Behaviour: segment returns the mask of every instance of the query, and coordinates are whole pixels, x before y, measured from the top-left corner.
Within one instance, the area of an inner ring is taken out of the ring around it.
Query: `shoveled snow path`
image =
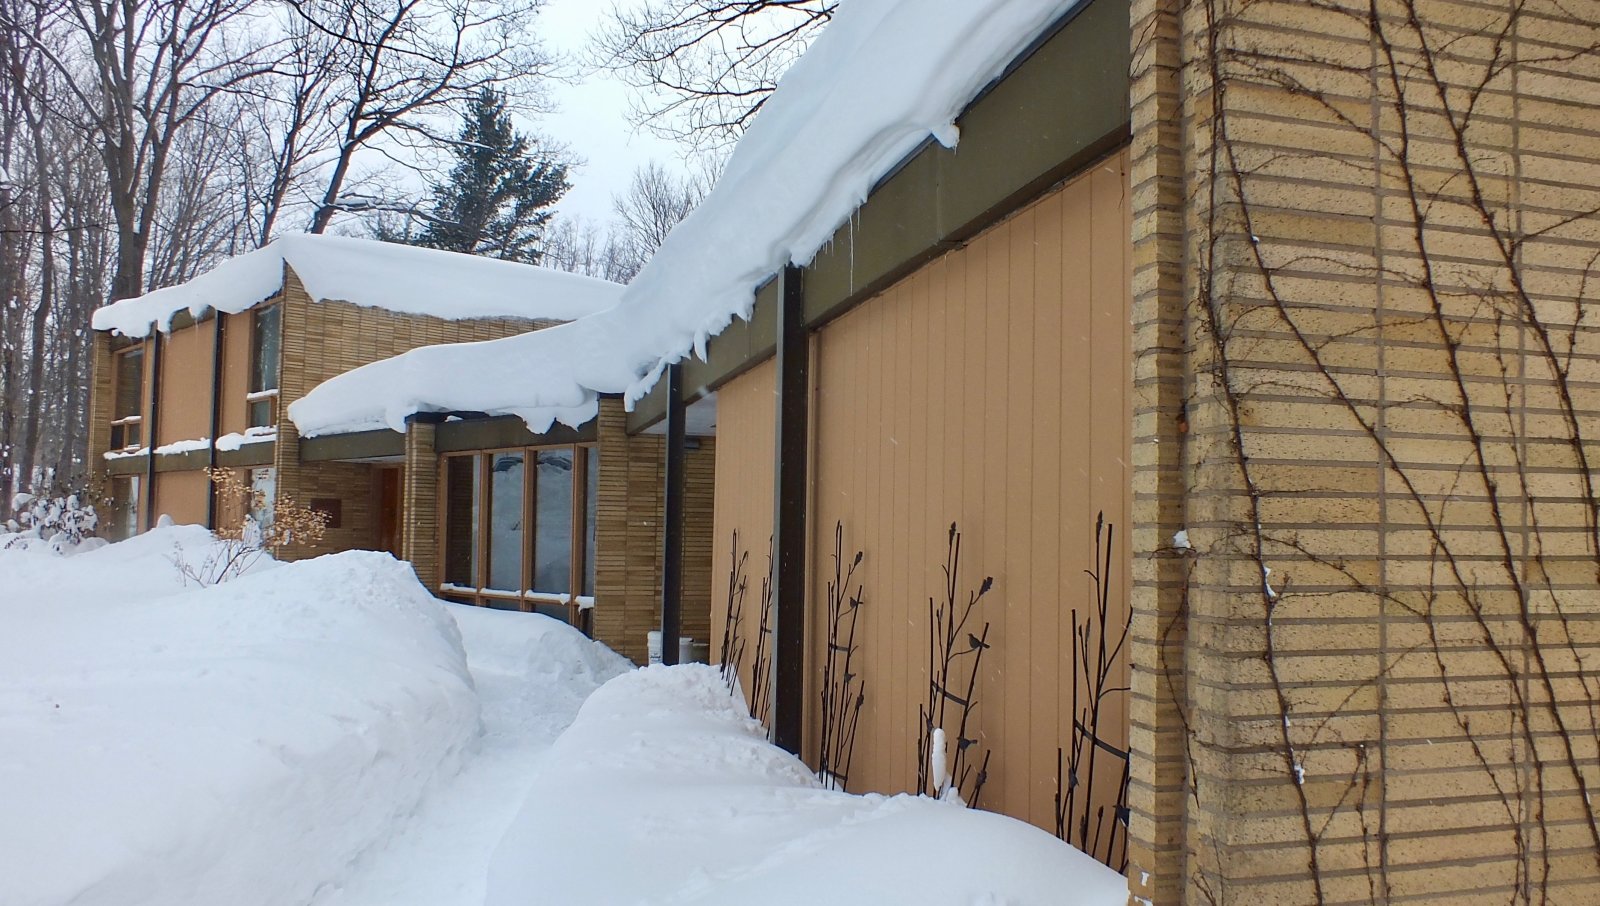
[[[605,680],[628,669],[627,662],[548,618],[453,606],[449,609],[461,629],[469,667],[479,694],[484,731],[480,747],[457,775],[430,792],[387,844],[364,855],[341,881],[324,889],[312,906],[480,906],[484,903],[490,858],[524,802],[546,750],[572,721],[586,697]]]

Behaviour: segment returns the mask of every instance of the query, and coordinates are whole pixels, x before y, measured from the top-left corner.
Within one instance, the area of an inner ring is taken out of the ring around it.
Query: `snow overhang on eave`
[[[814,330],[898,282],[937,256],[957,248],[1066,179],[1126,145],[1130,138],[1129,83],[1131,37],[1126,5],[1112,0],[1093,0],[1074,7],[1037,40],[971,102],[958,120],[962,137],[957,152],[928,141],[879,181],[868,197],[803,271],[805,322]],[[692,402],[774,356],[776,336],[777,280],[771,279],[756,291],[750,320],[736,319],[708,343],[705,360],[691,356],[683,362],[686,400]],[[666,417],[666,382],[660,381],[629,412],[627,430],[632,435],[650,430]]]

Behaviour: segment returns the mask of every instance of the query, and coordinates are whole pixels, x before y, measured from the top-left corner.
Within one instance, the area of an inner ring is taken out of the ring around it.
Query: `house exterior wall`
[[[432,423],[415,421],[409,425],[405,439],[405,460],[402,473],[401,526],[401,556],[412,564],[420,582],[428,589],[438,588],[442,580],[439,546],[439,534],[441,530],[439,491],[441,462],[437,456],[435,444],[437,426]]]
[[[991,623],[977,695],[975,738],[992,753],[981,804],[1053,831],[1057,748],[1070,745],[1073,607],[1085,618],[1095,595],[1083,570],[1094,569],[1097,514],[1114,525],[1112,634],[1117,639],[1126,620],[1129,509],[1127,397],[1129,366],[1126,176],[1122,158],[1111,158],[816,333],[810,635],[813,662],[821,664],[828,632],[826,586],[833,576],[834,528],[842,525],[845,559],[863,551],[859,672],[867,687],[850,781],[859,790],[896,791],[915,787],[919,704],[927,700],[928,597],[942,599],[949,524],[962,531],[960,598],[991,575],[996,583],[967,630]],[[1126,749],[1125,702],[1119,694],[1105,701],[1101,742]],[[1122,761],[1098,766],[1100,804],[1114,805],[1122,771]],[[1125,664],[1117,664],[1111,686],[1125,686]],[[821,721],[812,715],[810,735],[817,739]]]
[[[289,545],[279,553],[283,559],[298,559],[337,550],[374,548],[379,541],[377,477],[373,466],[361,463],[301,462],[298,436],[285,414],[288,406],[325,380],[355,368],[424,345],[494,339],[546,326],[554,322],[503,318],[454,321],[417,315],[407,315],[335,301],[313,302],[292,269],[286,268],[284,289],[280,296],[283,309],[278,431],[274,462],[278,493],[307,506],[318,500],[339,502],[340,527],[328,529],[321,543]]]
[[[104,453],[110,449],[112,415],[114,403],[114,376],[111,335],[97,331],[93,336],[91,350],[91,376],[87,429],[88,453],[86,460],[91,485],[105,493],[110,493],[109,476]]]
[[[338,503],[339,521],[317,545],[293,545],[279,553],[288,560],[343,549],[376,547],[379,534],[376,468],[364,463],[300,462],[298,437],[284,415],[288,404],[332,376],[422,345],[495,339],[550,325],[550,321],[504,318],[452,321],[336,302],[312,302],[292,269],[286,268],[284,289],[262,305],[283,304],[278,407],[278,440],[269,447],[270,462],[225,455],[223,465],[257,461],[275,468],[277,492],[307,506],[317,501]],[[145,445],[150,447],[207,437],[211,432],[217,321],[210,318],[140,342],[145,346]],[[254,331],[252,310],[222,316],[220,395],[217,399],[217,434],[243,433],[247,427]],[[93,388],[90,401],[89,459],[96,479],[107,484],[110,472],[145,476],[149,465],[144,457],[108,464],[103,455],[109,447],[113,399],[112,336],[97,332],[93,355]],[[180,521],[204,523],[208,515],[203,495],[195,490],[203,480],[204,455],[158,457],[154,487],[143,491],[155,513],[167,513]],[[159,415],[151,438],[152,386],[158,387]],[[161,343],[161,379],[156,381],[153,345]],[[224,522],[236,521],[242,514],[226,506],[217,517]],[[139,529],[149,528],[141,505]]]
[[[851,671],[863,678],[865,695],[847,788],[856,791],[896,792],[916,788],[919,707],[928,697],[929,597],[941,598],[950,523],[962,530],[961,598],[990,575],[996,582],[968,630],[991,624],[974,715],[977,740],[993,752],[981,804],[1054,831],[1057,747],[1071,747],[1073,607],[1085,621],[1094,595],[1084,570],[1094,568],[1096,514],[1113,524],[1112,644],[1127,620],[1130,496],[1127,407],[1129,375],[1127,199],[1125,158],[1118,156],[1100,164],[819,330],[814,337],[809,582],[807,758],[815,765],[821,733],[820,682],[829,629],[827,587],[834,580],[835,528],[841,529],[844,561],[864,553],[857,576],[863,597]],[[715,573],[720,591],[714,622],[725,618],[735,529],[746,557],[742,681],[749,686],[772,519],[774,366],[770,361],[718,389],[719,463]],[[1119,693],[1107,699],[1100,739],[1118,750],[1127,748],[1125,702]],[[1096,804],[1115,804],[1124,760],[1106,758],[1097,767]],[[1125,686],[1125,663],[1116,663],[1111,686]]]
[[[1600,903],[1600,830],[1591,793],[1600,785],[1595,676],[1600,659],[1592,451],[1600,416],[1600,337],[1585,322],[1600,231],[1591,213],[1600,202],[1600,68],[1594,54],[1600,9],[1590,4],[1159,3],[1134,2],[1135,584],[1131,883],[1136,896],[1158,903]],[[1186,528],[1193,550],[1174,550],[1170,537]]]
[[[179,524],[205,524],[208,517],[208,507],[212,486],[209,478],[205,472],[197,470],[158,472],[155,477],[154,487],[156,512],[160,515],[169,517]]]
[[[211,430],[214,331],[216,323],[208,319],[174,331],[162,337],[163,347],[161,357],[162,379],[158,384],[160,415],[155,438],[151,438],[151,447],[208,437]]]
[[[248,406],[246,398],[250,391],[252,349],[254,344],[251,311],[223,315],[223,361],[218,430],[219,435],[242,433],[248,428]],[[210,376],[206,378],[209,387]]]
[[[627,435],[626,418],[620,399],[602,398],[596,431],[599,450],[599,484],[597,489],[595,605],[592,626],[593,636],[637,663],[646,662],[647,633],[660,626],[661,566],[663,539],[664,439],[656,434]],[[700,447],[685,454],[685,522],[683,588],[680,602],[681,634],[702,641],[710,640],[712,504],[716,467],[716,441],[711,438],[695,438]]]
[[[742,689],[752,690],[754,661],[760,622],[762,582],[771,571],[770,548],[773,529],[775,454],[776,363],[770,359],[719,388],[717,395],[717,425],[719,449],[715,483],[714,528],[712,543],[712,656],[721,662],[725,641],[731,633],[728,622],[730,608],[742,615],[736,639],[743,639],[745,657],[727,659],[739,665]],[[731,581],[742,557],[742,584]]]

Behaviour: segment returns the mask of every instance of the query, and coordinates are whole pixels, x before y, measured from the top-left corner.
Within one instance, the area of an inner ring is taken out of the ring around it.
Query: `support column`
[[[437,590],[441,581],[439,503],[439,466],[436,448],[437,423],[415,417],[409,422],[404,445],[405,455],[402,498],[401,549],[403,559],[410,561],[419,580],[430,593]]]
[[[145,444],[149,450],[146,462],[145,486],[143,490],[145,515],[143,529],[148,530],[154,528],[159,516],[156,506],[156,466],[157,456],[155,451],[160,444],[160,401],[163,376],[162,351],[165,345],[162,331],[153,327],[150,333],[151,355],[149,398],[147,405],[148,416],[145,420]]]
[[[664,457],[664,525],[663,529],[661,618],[662,664],[674,665],[679,662],[678,640],[680,635],[683,566],[685,434],[685,412],[682,383],[682,364],[671,364],[666,374],[668,397],[666,419],[666,445]]]
[[[776,449],[773,548],[773,709],[772,732],[775,745],[799,755],[803,743],[805,676],[806,577],[810,363],[809,334],[804,321],[802,271],[789,265],[780,276],[776,361]]]

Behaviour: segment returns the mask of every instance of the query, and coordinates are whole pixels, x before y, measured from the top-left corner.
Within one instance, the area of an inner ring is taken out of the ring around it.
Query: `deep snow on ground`
[[[62,557],[43,548],[0,550],[0,904],[7,906],[253,906],[522,906],[526,904],[914,904],[961,906],[1123,903],[1123,879],[1040,831],[1004,817],[915,797],[854,796],[823,790],[802,763],[768,744],[709,667],[636,669],[606,648],[549,618],[442,604],[428,595],[407,565],[384,554],[352,552],[287,565],[264,560],[245,576],[211,588],[185,588],[172,555],[198,562],[211,547],[206,531],[168,526],[128,541]]]
[[[391,841],[359,861],[348,877],[326,890],[316,906],[465,906],[483,903],[490,858],[534,780],[542,753],[576,715],[586,696],[603,682],[633,668],[630,662],[558,621],[534,614],[509,613],[458,605],[446,605],[459,626],[482,705],[484,733],[477,755],[461,774],[435,789],[397,829]]]
[[[761,729],[730,696],[715,668],[691,665],[635,671],[608,683],[586,701],[576,720],[548,752],[523,809],[495,855],[490,877],[489,906],[531,906],[544,903],[621,904],[763,904],[979,906],[1123,906],[1128,896],[1123,877],[1038,829],[1010,818],[922,797],[855,796],[823,789],[803,763],[767,743]]]
[[[409,810],[437,775],[453,773],[477,736],[479,711],[454,624],[416,582],[408,566],[382,554],[354,553],[265,568],[218,587],[185,591],[168,557],[176,544],[198,556],[208,541],[203,530],[160,529],[137,539],[66,558],[32,551],[0,551],[0,857],[0,901],[10,904],[286,904],[306,901]]]

